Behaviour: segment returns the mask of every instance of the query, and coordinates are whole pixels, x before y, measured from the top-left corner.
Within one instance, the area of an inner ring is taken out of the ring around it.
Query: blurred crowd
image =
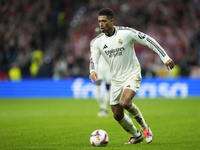
[[[0,80],[5,79],[9,79],[16,80],[24,78],[53,78],[57,79],[71,77],[89,77],[90,42],[97,34],[98,24],[97,19],[98,11],[103,7],[109,7],[114,11],[115,15],[114,25],[121,26],[128,26],[145,33],[156,39],[174,61],[176,65],[174,71],[168,72],[158,55],[147,47],[139,44],[135,44],[135,49],[142,68],[142,75],[145,77],[151,77],[155,76],[164,77],[168,76],[173,77],[185,76],[196,77],[200,77],[200,0],[107,0],[79,0],[75,1],[71,0],[0,0]]]

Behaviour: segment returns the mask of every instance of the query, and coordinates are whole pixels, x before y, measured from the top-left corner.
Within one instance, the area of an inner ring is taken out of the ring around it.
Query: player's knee
[[[116,115],[114,112],[113,116],[117,122],[118,121],[119,121],[123,119],[123,114],[116,113]]]
[[[127,110],[130,109],[131,105],[132,104],[130,104],[126,101],[121,99],[119,102],[119,103],[123,108]]]

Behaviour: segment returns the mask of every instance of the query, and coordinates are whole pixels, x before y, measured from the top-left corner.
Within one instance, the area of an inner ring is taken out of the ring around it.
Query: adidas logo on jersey
[[[129,87],[130,87],[130,85],[126,86]]]
[[[103,49],[108,48],[107,45],[104,45]]]

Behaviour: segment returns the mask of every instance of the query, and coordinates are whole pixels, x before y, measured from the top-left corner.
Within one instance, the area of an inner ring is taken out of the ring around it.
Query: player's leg
[[[130,109],[128,110],[127,111],[129,115],[135,119],[138,123],[142,131],[145,136],[145,139],[147,143],[151,143],[153,139],[153,135],[151,130],[150,128],[146,123],[143,116],[142,115],[142,114],[137,106],[133,103],[132,104],[132,105]]]
[[[125,131],[136,137],[140,136],[140,134],[137,129],[134,125],[131,119],[124,113],[124,109],[118,104],[116,105],[111,105],[112,113],[113,111],[113,116],[118,123],[122,126]]]
[[[118,123],[122,126],[122,128],[133,136],[126,144],[135,144],[141,142],[143,140],[143,136],[142,135],[137,129],[134,125],[132,121],[124,112],[124,108],[120,105],[119,104],[120,95],[121,95],[123,88],[120,87],[120,84],[119,86],[112,84],[111,93],[111,102],[110,100],[111,107],[113,114],[113,116]]]
[[[96,85],[96,99],[99,105],[99,106],[101,110],[101,100],[102,102],[101,98],[102,100],[101,94],[100,84],[101,86],[101,80],[97,80]]]
[[[135,95],[136,94],[135,91],[134,91],[130,89],[125,89],[120,100],[120,103],[119,103],[123,108],[127,110],[128,114],[136,120],[140,126],[142,131],[145,136],[145,139],[147,143],[148,143],[152,142],[153,136],[153,135],[150,129],[146,123],[143,116],[142,115],[142,114],[139,109],[136,105],[132,103],[132,99]]]
[[[109,107],[110,97],[110,84],[105,83],[107,84],[105,85],[106,87],[106,91],[105,96],[103,101],[103,105],[105,106],[103,106],[106,113],[108,114],[108,107],[109,109],[108,105]]]
[[[133,97],[135,96],[136,92],[131,89],[124,89],[124,91],[120,100],[120,102],[119,102],[122,107],[127,110],[128,114],[136,120],[140,126],[143,131],[145,129],[148,128],[148,126],[145,121],[138,107],[133,103],[132,102]]]
[[[104,77],[102,77],[105,83],[106,93],[105,93],[103,101],[105,113],[107,114],[108,117],[108,108],[110,100],[110,92],[111,78],[110,72],[109,68],[106,68],[104,71],[103,76]]]
[[[103,108],[102,109],[103,105],[102,98],[101,89],[101,85],[100,87],[102,80],[97,80],[96,85],[96,99],[99,105],[100,112],[99,110],[98,115],[99,116],[101,117],[101,111]]]
[[[101,90],[101,86],[102,80],[97,80],[96,85],[96,98],[99,105],[99,108],[100,110],[97,115],[100,117],[108,117],[108,105],[105,101],[105,99],[102,95]]]
[[[135,90],[136,92],[141,84],[138,84],[138,76],[135,80],[134,77],[132,77],[126,82],[124,87],[125,87],[120,100],[119,103],[123,108],[127,110],[128,114],[136,120],[140,126],[140,127],[143,132],[145,136],[147,143],[150,143],[152,141],[153,137],[153,135],[150,129],[146,123],[144,118],[138,107],[133,103],[132,104],[132,100],[136,94]]]

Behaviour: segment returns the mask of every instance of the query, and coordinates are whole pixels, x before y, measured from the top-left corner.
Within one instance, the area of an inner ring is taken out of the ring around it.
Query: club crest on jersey
[[[123,44],[123,42],[120,38],[118,42],[119,45]]]

